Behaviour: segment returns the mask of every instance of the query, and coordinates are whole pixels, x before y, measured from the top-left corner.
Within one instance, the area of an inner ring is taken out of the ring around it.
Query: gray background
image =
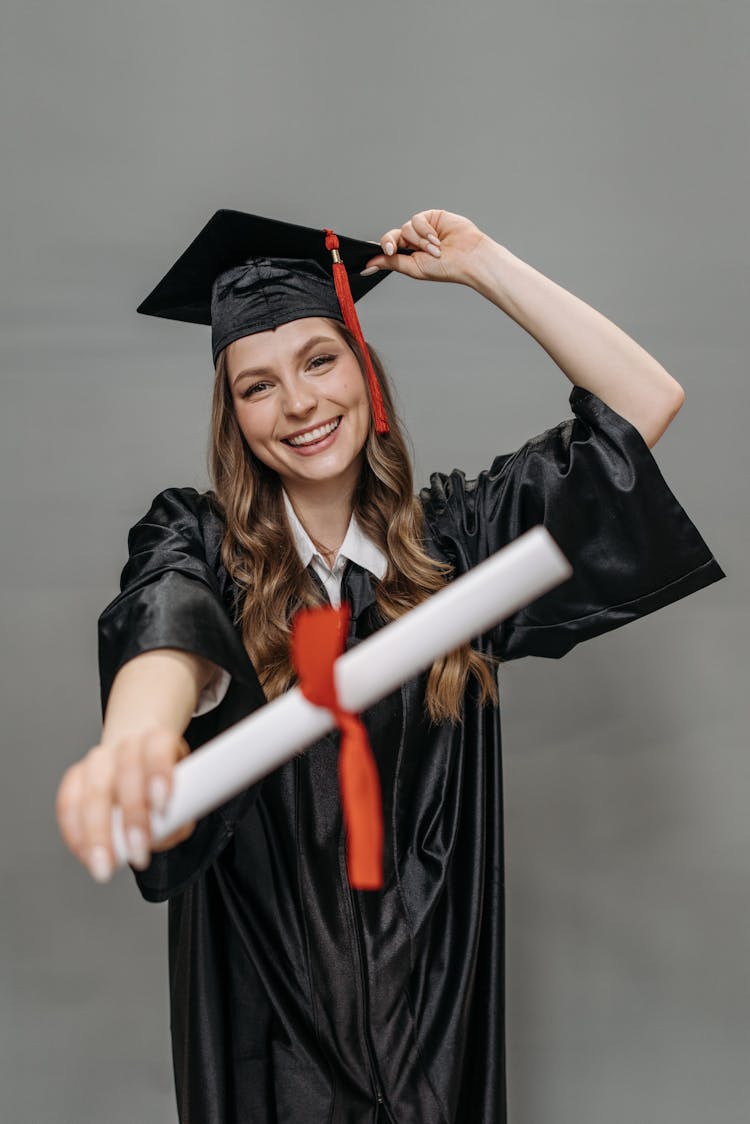
[[[96,742],[99,730],[95,621],[117,588],[127,529],[164,486],[203,484],[211,376],[207,331],[138,317],[133,310],[217,206],[230,206],[373,238],[427,206],[467,214],[511,250],[604,312],[657,357],[687,389],[686,406],[655,451],[663,472],[729,574],[729,580],[573,652],[562,663],[528,660],[504,672],[508,839],[508,1060],[512,1124],[738,1124],[748,1118],[750,1037],[747,696],[747,386],[748,12],[743,0],[538,3],[324,3],[70,0],[62,5],[5,0],[0,77],[2,128],[2,464],[2,951],[0,1117],[14,1122],[174,1122],[167,1002],[165,907],[144,904],[127,874],[99,889],[62,849],[53,818],[54,793],[64,768]],[[568,414],[568,382],[542,350],[504,315],[468,290],[395,277],[367,298],[362,321],[396,378],[421,483],[432,468],[476,470]]]

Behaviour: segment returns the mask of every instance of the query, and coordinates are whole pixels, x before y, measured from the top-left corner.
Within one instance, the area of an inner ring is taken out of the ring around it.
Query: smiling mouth
[[[317,443],[323,440],[338,428],[343,416],[339,417],[330,422],[324,424],[297,436],[281,439],[283,443],[285,443],[293,447],[306,447]]]

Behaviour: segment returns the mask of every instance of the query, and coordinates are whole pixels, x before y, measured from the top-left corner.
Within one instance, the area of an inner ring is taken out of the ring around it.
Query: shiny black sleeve
[[[514,454],[496,457],[489,469],[470,481],[459,471],[433,474],[420,496],[426,518],[428,541],[437,555],[452,563],[457,574],[463,573],[535,525],[544,524],[573,566],[574,577],[502,623],[489,637],[496,654],[504,660],[530,655],[559,658],[580,642],[641,617],[724,577],[723,571],[665,481],[649,449],[637,429],[590,392],[575,386],[569,398],[574,417],[530,440]]]
[[[157,495],[148,513],[131,528],[128,538],[129,557],[121,576],[121,591],[99,617],[99,662],[103,713],[117,672],[125,663],[140,653],[161,648],[175,648],[207,658],[230,673],[232,680],[225,700],[206,716],[193,719],[184,735],[193,750],[265,702],[260,684],[232,620],[232,607],[222,595],[228,584],[219,561],[221,524],[207,497],[192,489],[171,488]],[[154,855],[147,870],[134,872],[143,897],[159,902],[180,892],[214,860],[232,836],[234,826],[246,813],[255,798],[251,788],[201,820],[191,838],[171,849]]]

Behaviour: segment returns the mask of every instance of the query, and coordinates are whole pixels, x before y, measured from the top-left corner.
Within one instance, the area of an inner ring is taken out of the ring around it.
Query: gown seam
[[[397,808],[398,790],[405,743],[405,737],[407,725],[407,712],[408,702],[406,688],[402,683],[400,690],[402,699],[402,725],[400,742],[394,777],[394,798],[392,812],[392,843],[394,870],[394,875],[409,937],[409,958],[410,972],[414,971],[414,933],[400,875],[399,866],[397,823]]]
[[[342,820],[339,836],[339,877],[345,888],[345,901],[348,907],[344,912],[347,922],[349,937],[350,951],[354,965],[354,976],[357,986],[360,1008],[357,1020],[363,1049],[365,1065],[370,1081],[374,1086],[375,1095],[382,1095],[384,1083],[377,1065],[378,1060],[371,1039],[370,1003],[369,992],[369,966],[358,927],[357,913],[359,908],[348,880],[348,874],[345,845],[345,827]]]
[[[568,625],[587,621],[617,611],[640,605],[660,595],[698,575],[703,571],[715,568],[720,571],[719,564],[712,555],[704,562],[683,573],[678,577],[662,585],[628,601],[598,609],[592,613],[547,624],[525,624],[517,626],[519,631],[536,632],[559,628]]]
[[[329,1075],[331,1102],[326,1124],[333,1124],[336,1101],[336,1085],[330,1061],[322,1044],[319,1025],[319,1021],[311,966],[312,960],[306,910],[304,906],[303,894],[301,882],[301,864],[299,860],[299,842],[300,838],[299,823],[299,802],[300,798],[299,773],[301,766],[301,761],[298,757],[295,761],[295,847],[297,858],[297,882],[300,901],[300,909],[305,937],[308,982],[315,1035],[320,1052]]]
[[[409,938],[409,953],[410,975],[414,968],[414,933],[399,873],[397,842],[397,792],[406,738],[406,731],[408,723],[408,702],[406,686],[402,684],[401,688],[402,702],[402,729],[394,780],[394,796],[392,812],[392,828],[394,873]],[[408,984],[402,987],[402,993],[406,1001],[412,1025],[414,1046],[427,1084],[440,1111],[444,1124],[449,1124],[447,1111],[434,1086],[420,1042],[418,1024]]]
[[[440,1111],[441,1117],[441,1124],[450,1124],[448,1113],[446,1108],[437,1092],[430,1074],[421,1045],[418,1032],[418,1025],[411,996],[408,985],[404,985],[402,992],[406,1000],[414,1031],[414,1043],[417,1055],[427,1084]]]

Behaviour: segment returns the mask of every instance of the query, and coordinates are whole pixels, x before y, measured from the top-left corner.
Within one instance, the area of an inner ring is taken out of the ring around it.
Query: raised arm
[[[650,354],[605,316],[520,259],[478,229],[469,219],[441,210],[420,211],[400,228],[387,232],[380,241],[384,252],[367,265],[390,269],[418,279],[450,281],[467,285],[495,304],[537,340],[571,382],[595,394],[638,430],[650,448],[655,444],[678,412],[685,397],[681,386]],[[418,250],[408,257],[395,252],[404,247]]]
[[[129,862],[138,869],[145,869],[150,860],[149,813],[164,807],[171,791],[173,766],[190,751],[182,736],[195,708],[200,691],[217,669],[210,661],[184,651],[161,649],[143,653],[126,662],[116,675],[109,696],[100,743],[66,771],[59,786],[56,805],[58,823],[66,844],[98,882],[110,879],[114,863],[111,833],[112,807],[117,804],[122,807]],[[164,851],[189,837],[195,828],[194,822],[175,833],[153,850]]]

